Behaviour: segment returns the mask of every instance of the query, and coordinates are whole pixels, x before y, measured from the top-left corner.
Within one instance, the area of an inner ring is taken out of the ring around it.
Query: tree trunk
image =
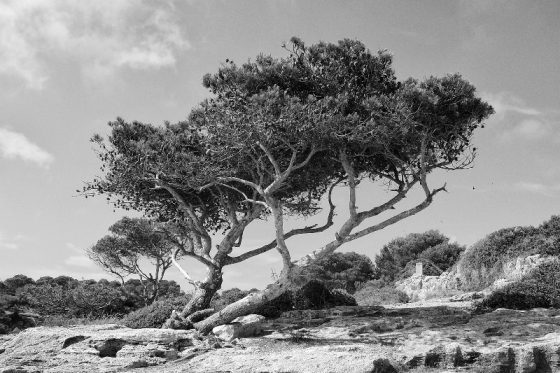
[[[210,303],[212,298],[221,287],[223,279],[221,269],[219,268],[209,268],[205,280],[197,285],[192,297],[184,308],[179,312],[174,311],[167,321],[163,324],[162,328],[167,329],[188,329],[193,328],[193,323],[197,321],[203,316],[213,313],[213,310],[209,310]]]
[[[246,315],[256,311],[270,301],[275,299],[287,291],[296,289],[305,283],[305,276],[300,276],[303,268],[298,266],[292,266],[288,271],[284,272],[278,280],[264,289],[255,293],[250,294],[244,298],[229,305],[220,311],[213,314],[201,321],[194,323],[194,327],[201,333],[206,334],[210,332],[214,327],[225,324],[240,316]]]

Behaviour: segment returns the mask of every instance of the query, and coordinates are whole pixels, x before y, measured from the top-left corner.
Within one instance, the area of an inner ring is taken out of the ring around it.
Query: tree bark
[[[212,298],[221,287],[223,279],[222,275],[221,268],[214,267],[208,269],[207,275],[203,282],[196,282],[196,288],[190,300],[180,312],[174,311],[162,327],[165,329],[189,329],[193,328],[193,323],[200,319],[201,315],[208,316],[206,315],[213,312],[213,310],[209,308]]]
[[[275,299],[283,294],[287,291],[293,290],[304,285],[306,281],[306,277],[302,275],[304,268],[296,265],[292,265],[289,270],[284,272],[278,280],[272,284],[268,286],[263,290],[253,293],[227,306],[220,311],[213,314],[201,321],[194,323],[193,327],[203,334],[209,333],[214,327],[228,323],[238,317],[253,313],[270,301]]]

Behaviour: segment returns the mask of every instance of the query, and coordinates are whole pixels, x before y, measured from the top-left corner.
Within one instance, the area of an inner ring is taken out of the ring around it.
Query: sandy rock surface
[[[122,370],[161,364],[181,357],[181,352],[194,344],[193,332],[155,329],[131,329],[116,325],[94,325],[90,326],[60,327],[40,327],[27,329],[0,344],[0,372],[4,373],[15,372],[26,373],[45,372],[56,373],[73,372],[114,372]]]
[[[278,372],[354,372],[358,373],[431,372],[462,372],[499,373],[560,372],[560,310],[544,309],[521,311],[501,309],[482,315],[473,315],[468,308],[456,307],[458,301],[445,304],[441,300],[390,308],[376,307],[339,307],[328,310],[289,311],[276,320],[268,320],[263,323],[265,334],[258,337],[236,339],[229,343],[210,337],[202,340],[192,332],[153,329],[133,330],[113,325],[66,328],[34,328],[19,334],[7,341],[0,340],[0,372],[136,372],[141,373]]]

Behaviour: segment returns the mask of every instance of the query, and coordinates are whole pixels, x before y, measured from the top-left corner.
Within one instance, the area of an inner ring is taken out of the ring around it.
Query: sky
[[[67,275],[80,279],[110,277],[86,257],[85,250],[106,234],[108,227],[127,213],[108,206],[104,197],[86,199],[75,192],[100,172],[100,163],[89,140],[94,133],[107,134],[107,122],[119,117],[158,125],[185,119],[192,108],[210,94],[201,85],[203,74],[216,71],[226,58],[241,63],[262,53],[279,57],[286,56],[281,44],[296,35],[309,45],[319,41],[335,42],[344,38],[361,40],[370,50],[388,49],[394,54],[394,68],[399,78],[424,78],[458,72],[475,86],[480,96],[492,104],[496,112],[473,138],[479,154],[472,169],[431,175],[432,188],[447,182],[448,193],[441,193],[427,210],[386,229],[343,246],[340,251],[355,251],[373,258],[384,244],[399,236],[436,229],[461,244],[470,245],[497,229],[521,225],[538,225],[560,210],[560,1],[520,1],[515,0],[407,1],[256,0],[252,1],[172,0],[0,0],[0,280],[20,273],[32,277]],[[279,253],[271,252],[225,269],[223,288],[263,288],[281,268]],[[332,239],[334,230],[320,235],[288,240],[294,259],[302,256]],[[249,228],[240,252],[272,240],[271,222],[263,222]],[[381,187],[363,184],[358,192],[358,206],[366,207],[387,197]],[[308,219],[291,219],[287,225],[293,227],[321,222],[324,214]],[[196,263],[184,262],[185,268],[197,279],[204,273]],[[172,268],[166,278],[176,280],[188,290],[178,271]],[[404,204],[418,201],[422,195],[413,192]],[[335,200],[344,205],[346,196],[337,190]],[[336,223],[345,218],[340,208]]]

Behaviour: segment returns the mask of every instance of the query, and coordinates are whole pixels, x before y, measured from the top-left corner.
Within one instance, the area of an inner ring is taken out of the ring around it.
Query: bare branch
[[[445,186],[436,189],[429,193],[425,200],[421,203],[412,208],[402,212],[382,222],[377,224],[361,230],[344,238],[343,242],[348,242],[382,229],[386,227],[413,215],[423,210],[429,206],[432,202],[435,195],[440,192],[446,191]]]
[[[263,146],[265,145],[260,142],[257,142],[257,144],[263,151],[274,168],[276,176],[276,179],[280,177],[282,173],[278,164],[276,160],[272,154],[267,147]]]
[[[172,253],[171,258],[173,265],[179,270],[189,284],[196,285],[195,282],[189,275],[182,267],[178,262],[177,260],[177,256],[181,248],[175,248]]]
[[[334,187],[340,183],[345,178],[340,178],[330,186],[328,195],[329,211],[326,222],[321,226],[317,227],[316,225],[299,228],[291,230],[284,235],[284,239],[286,240],[294,236],[305,234],[310,234],[323,232],[332,226],[335,210],[335,206],[332,200],[332,194]],[[228,257],[223,265],[228,265],[238,263],[276,248],[276,240],[272,240],[271,242],[258,248],[251,250],[236,257]]]

